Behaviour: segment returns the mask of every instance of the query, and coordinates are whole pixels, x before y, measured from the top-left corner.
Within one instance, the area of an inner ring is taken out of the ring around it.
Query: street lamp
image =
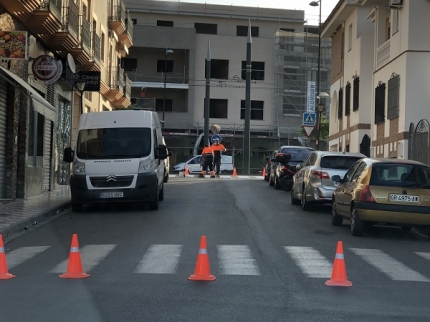
[[[317,120],[317,125],[316,142],[316,147],[318,151],[319,149],[320,144],[319,143],[321,130],[322,112],[324,111],[324,107],[325,107],[323,103],[319,102],[317,106],[318,115]]]
[[[314,7],[319,6],[319,18],[318,39],[318,60],[317,79],[317,92],[319,95],[320,91],[320,68],[321,48],[321,0],[317,1],[311,1],[309,5]],[[316,136],[316,149],[319,150],[320,132],[320,128],[319,124],[321,123],[319,118],[321,113],[319,111],[318,116],[317,124],[318,124]]]
[[[81,114],[83,114],[83,99],[84,91],[86,83],[85,81],[76,81],[74,85],[75,85],[76,89],[77,88],[81,95],[80,100],[80,106]]]
[[[166,82],[167,64],[167,55],[169,54],[173,54],[174,52],[173,50],[169,49],[166,48],[165,54],[164,73],[164,83],[163,100],[163,104],[162,123],[162,128],[164,129],[165,110],[166,98]]]

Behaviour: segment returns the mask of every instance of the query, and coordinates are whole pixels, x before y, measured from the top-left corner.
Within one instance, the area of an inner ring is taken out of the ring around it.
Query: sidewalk
[[[6,239],[18,231],[26,229],[27,226],[32,227],[34,222],[38,222],[53,216],[70,207],[70,191],[68,186],[66,186],[56,190],[42,193],[42,194],[24,199],[19,199],[0,206],[0,234],[2,234],[4,239]]]

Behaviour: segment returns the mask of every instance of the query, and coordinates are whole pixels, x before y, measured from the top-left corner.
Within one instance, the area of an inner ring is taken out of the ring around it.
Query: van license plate
[[[400,202],[415,203],[419,203],[419,196],[410,195],[396,194],[390,194],[389,196],[389,200],[393,202]]]
[[[101,193],[100,194],[100,198],[123,198],[123,192],[103,192]]]

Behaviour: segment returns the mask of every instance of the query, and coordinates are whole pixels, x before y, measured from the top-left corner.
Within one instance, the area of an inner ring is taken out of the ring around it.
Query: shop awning
[[[34,89],[25,81],[21,78],[15,74],[5,68],[0,66],[0,71],[14,80],[18,83],[28,91],[32,101],[32,105],[34,109],[39,113],[56,123],[57,120],[55,107],[54,107],[46,100]]]

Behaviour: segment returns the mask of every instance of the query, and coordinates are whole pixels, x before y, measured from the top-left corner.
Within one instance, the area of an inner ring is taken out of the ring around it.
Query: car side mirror
[[[302,168],[302,164],[297,164],[296,167],[297,172],[298,171]]]
[[[169,149],[168,154],[169,157],[173,155],[172,150],[171,152]]]
[[[343,181],[343,179],[338,175],[334,175],[331,177],[332,181],[342,183]]]
[[[166,146],[161,144],[157,147],[156,152],[156,159],[164,160],[165,159],[168,157],[168,154]]]
[[[71,147],[68,147],[64,149],[63,157],[63,161],[67,163],[69,163],[73,162],[74,156],[74,152]]]

